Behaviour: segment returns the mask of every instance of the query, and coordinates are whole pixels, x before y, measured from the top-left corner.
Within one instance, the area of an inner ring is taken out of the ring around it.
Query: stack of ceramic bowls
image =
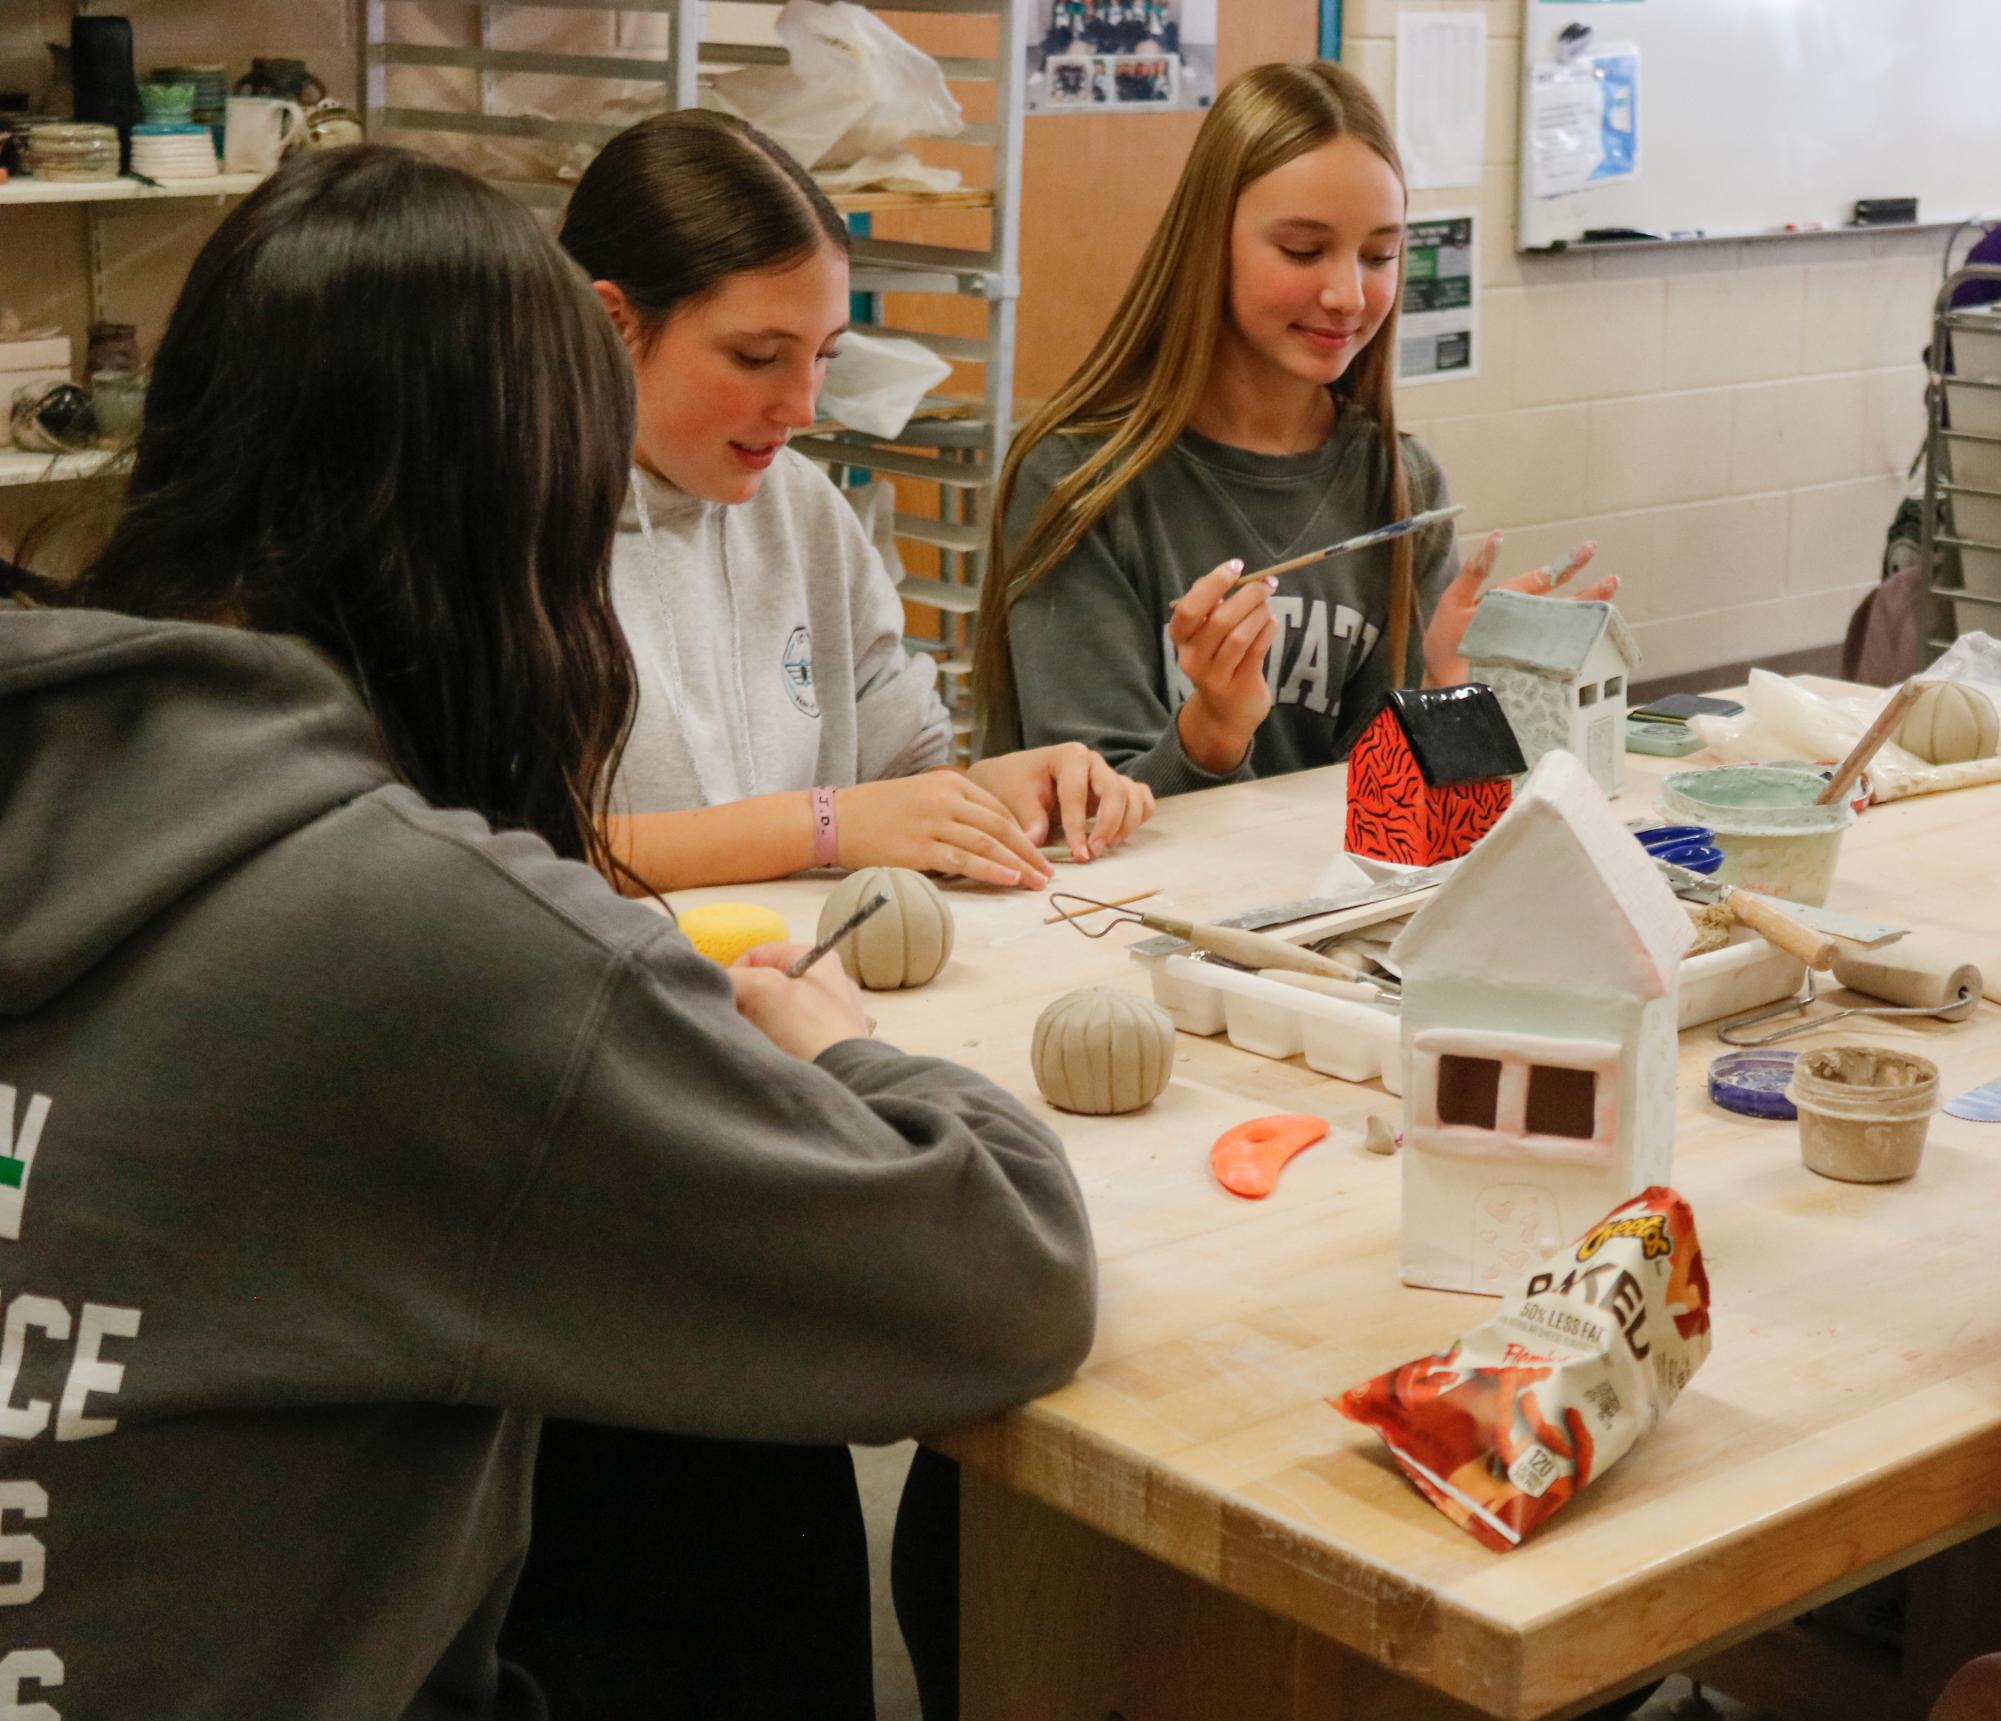
[[[196,91],[193,81],[153,80],[138,86],[142,120],[148,124],[188,123],[193,113]]]
[[[221,147],[221,130],[225,120],[229,83],[225,66],[219,63],[201,63],[178,66],[155,67],[151,73],[154,83],[192,85],[194,93],[190,118],[213,129],[218,154]]]
[[[161,182],[214,178],[219,168],[210,127],[192,122],[135,125],[132,131],[131,172]]]
[[[28,135],[28,148],[33,176],[50,181],[109,181],[119,176],[119,134],[113,126],[90,123],[56,122],[31,126]]]

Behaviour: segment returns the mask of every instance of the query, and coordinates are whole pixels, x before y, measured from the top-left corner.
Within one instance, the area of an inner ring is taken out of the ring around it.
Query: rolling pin
[[[1980,970],[1972,963],[1959,963],[1938,950],[1902,943],[1880,949],[1844,949],[1837,954],[1833,967],[1834,976],[1845,988],[1903,1007],[1926,1011],[1948,1022],[1970,1018],[1982,996],[1983,979]]]

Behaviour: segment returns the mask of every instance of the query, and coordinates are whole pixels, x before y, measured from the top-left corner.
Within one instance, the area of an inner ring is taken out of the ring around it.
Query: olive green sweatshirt
[[[1191,691],[1167,633],[1170,609],[1196,579],[1233,557],[1254,570],[1391,522],[1389,462],[1375,420],[1351,405],[1321,448],[1290,456],[1252,453],[1185,430],[1167,454],[1127,487],[1068,557],[1013,606],[1010,629],[1018,731],[983,736],[984,753],[1075,740],[1098,750],[1117,768],[1165,794],[1325,765],[1343,759],[1388,683],[1384,635],[1392,564],[1389,545],[1334,558],[1285,575],[1270,601],[1281,630],[1266,663],[1275,703],[1240,767],[1219,777],[1203,770],[1182,751],[1173,717]],[[1043,439],[1024,459],[1005,522],[1007,541],[1019,545],[1055,484],[1087,457],[1096,443],[1061,435]],[[1454,535],[1444,526],[1420,534],[1415,541],[1417,593],[1425,620],[1459,567]],[[1447,500],[1443,473],[1421,443],[1401,439],[1412,512],[1440,506]],[[1413,630],[1412,674],[1422,666]]]

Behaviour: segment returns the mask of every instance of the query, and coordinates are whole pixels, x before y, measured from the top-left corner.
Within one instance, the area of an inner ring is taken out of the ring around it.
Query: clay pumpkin
[[[1041,1013],[1032,1032],[1031,1061],[1039,1090],[1052,1105],[1073,1112],[1097,1115],[1131,1112],[1149,1104],[1168,1084],[1173,1059],[1174,1031],[1172,1017],[1151,1002],[1128,993],[1086,988],[1059,998]]]
[[[1992,699],[1980,690],[1956,681],[1925,682],[1898,730],[1897,744],[1928,762],[1941,765],[1988,758],[2001,748],[2001,718]]]
[[[936,886],[919,872],[897,867],[869,867],[848,875],[826,899],[819,916],[817,937],[825,937],[864,902],[880,891],[888,894],[891,900],[839,946],[839,957],[848,974],[862,986],[876,991],[924,986],[945,967],[954,946],[954,924],[951,910]]]

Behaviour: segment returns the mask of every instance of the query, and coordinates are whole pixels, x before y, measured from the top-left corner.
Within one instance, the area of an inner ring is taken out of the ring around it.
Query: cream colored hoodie
[[[639,711],[613,796],[616,808],[634,813],[684,809],[823,784],[842,786],[910,774],[948,761],[950,720],[935,690],[936,666],[904,650],[902,603],[859,521],[819,466],[784,448],[750,502],[726,505],[703,501],[639,470],[613,554],[613,597],[638,668]]]

